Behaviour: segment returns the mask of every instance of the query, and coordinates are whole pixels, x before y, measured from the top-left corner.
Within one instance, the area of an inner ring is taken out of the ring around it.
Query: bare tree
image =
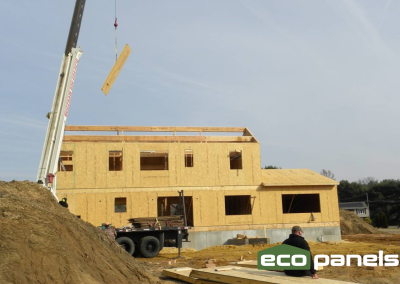
[[[332,172],[329,170],[321,169],[323,170],[319,173],[322,175],[331,179],[335,179],[334,176],[333,172]]]
[[[379,181],[372,177],[367,177],[365,178],[359,179],[358,182],[359,184],[367,186],[371,185],[378,182]]]

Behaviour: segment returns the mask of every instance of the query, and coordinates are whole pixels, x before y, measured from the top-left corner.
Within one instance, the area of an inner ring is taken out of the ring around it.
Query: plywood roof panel
[[[273,186],[304,186],[333,185],[338,185],[339,183],[332,179],[328,178],[310,170],[306,169],[262,169],[262,185],[266,187]]]

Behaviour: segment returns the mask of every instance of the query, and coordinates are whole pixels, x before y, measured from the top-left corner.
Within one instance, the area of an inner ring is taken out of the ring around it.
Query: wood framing
[[[121,141],[128,142],[206,142],[219,142],[217,143],[226,142],[232,143],[243,142],[255,142],[253,137],[239,136],[124,136],[120,135],[106,136],[90,136],[70,135],[64,137],[64,142],[123,142]]]
[[[66,126],[65,131],[114,131],[137,132],[243,132],[247,131],[245,136],[252,136],[245,127],[174,127],[152,126]]]
[[[66,135],[64,138],[64,142],[142,142],[192,142],[209,143],[216,142],[221,143],[226,142],[230,143],[241,142],[248,142],[259,143],[247,128],[243,127],[168,127],[154,126],[150,127],[136,126],[66,126],[65,131],[84,132],[108,132],[117,131],[116,135]],[[174,134],[169,136],[139,135],[123,135],[128,132],[170,132]],[[203,136],[203,133],[241,133],[243,136]],[[182,132],[184,133],[191,132],[198,132],[200,135],[193,135],[189,136],[185,135],[178,135]]]
[[[118,227],[126,226],[128,218],[141,217],[156,217],[176,213],[172,208],[180,190],[185,190],[185,200],[189,200],[186,207],[192,227],[191,232],[200,234],[219,231],[251,230],[261,236],[268,230],[286,230],[296,224],[306,228],[315,228],[322,232],[326,228],[338,228],[340,219],[337,198],[337,182],[309,170],[263,170],[261,164],[260,146],[253,134],[245,127],[208,127],[112,126],[67,126],[62,147],[63,153],[68,153],[68,170],[57,172],[57,193],[59,198],[67,197],[70,211],[84,220],[98,226],[107,221]],[[299,201],[306,200],[310,196],[318,201],[312,212],[307,208],[302,208]],[[290,210],[286,210],[287,196],[294,196]],[[124,201],[123,210],[118,209],[120,199]],[[163,134],[157,136],[154,132],[171,132],[167,136]],[[121,135],[106,135],[115,131]],[[324,235],[334,235],[328,230]],[[212,132],[211,136],[204,136],[208,132]]]
[[[130,54],[131,50],[128,44],[126,44],[120,55],[114,65],[112,69],[101,88],[105,95],[107,95],[113,84],[118,75]]]

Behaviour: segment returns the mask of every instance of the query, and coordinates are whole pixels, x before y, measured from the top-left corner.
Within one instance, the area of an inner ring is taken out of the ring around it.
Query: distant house
[[[363,219],[368,218],[366,217],[370,218],[370,212],[368,206],[365,202],[345,202],[343,203],[339,203],[339,208],[353,212]]]

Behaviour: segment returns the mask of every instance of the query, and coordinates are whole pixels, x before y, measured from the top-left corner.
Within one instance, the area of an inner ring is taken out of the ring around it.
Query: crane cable
[[[117,53],[118,55],[117,46],[117,29],[118,25],[117,20],[117,0],[115,0],[115,21],[114,25],[115,29],[115,48],[116,62],[118,57]]]

